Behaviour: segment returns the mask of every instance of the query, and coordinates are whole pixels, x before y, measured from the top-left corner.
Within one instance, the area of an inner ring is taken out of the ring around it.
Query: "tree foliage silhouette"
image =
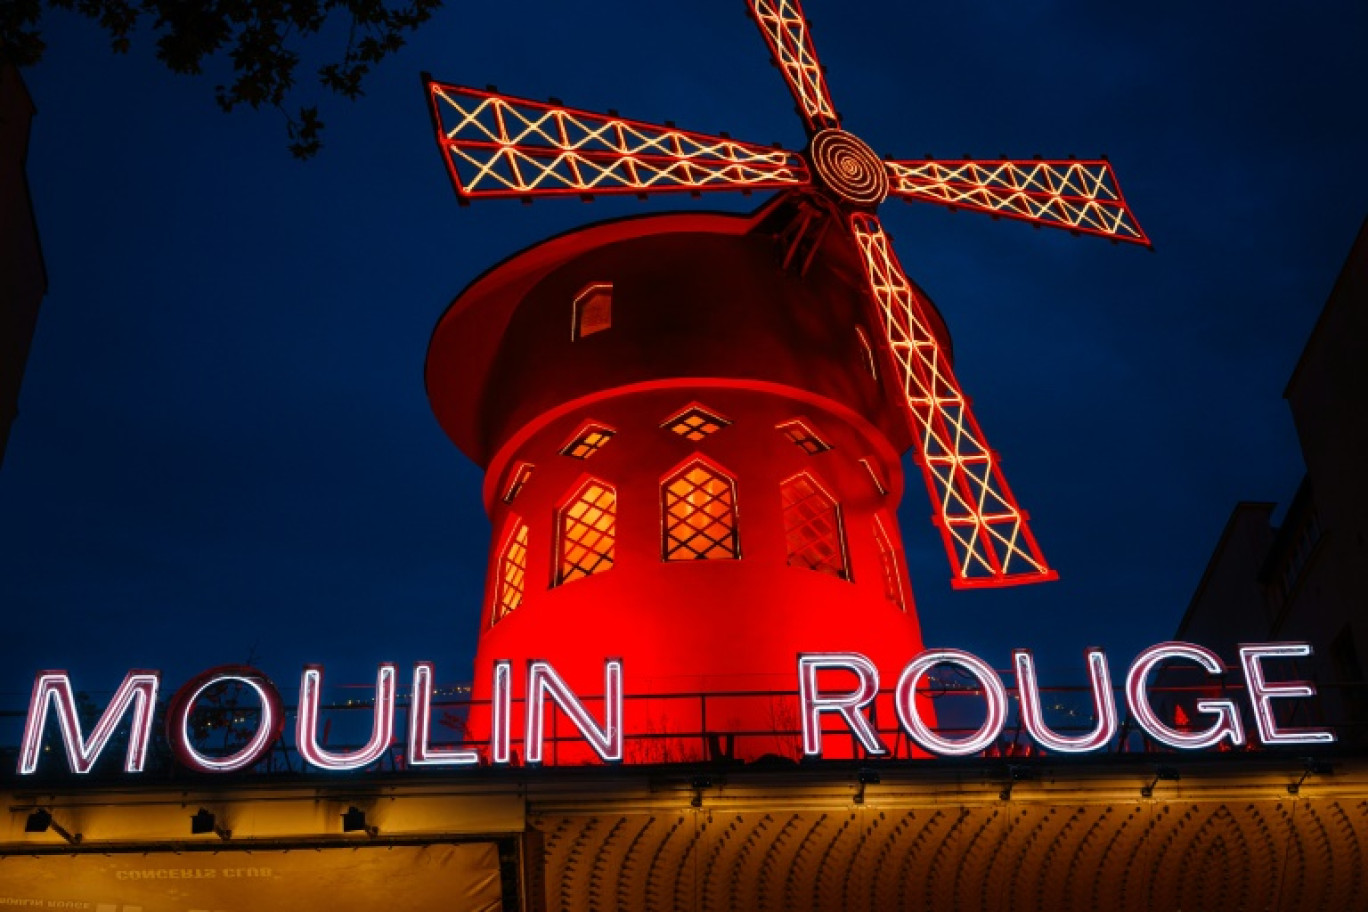
[[[320,85],[331,92],[355,101],[363,92],[363,82],[374,66],[404,45],[405,35],[429,20],[442,0],[136,0],[0,0],[0,58],[24,67],[39,62],[46,48],[40,25],[44,7],[73,11],[98,23],[109,35],[115,53],[128,53],[135,32],[149,23],[155,38],[155,56],[176,74],[200,74],[206,59],[225,54],[232,66],[233,81],[215,88],[216,102],[227,113],[244,104],[254,109],[276,107],[285,117],[289,151],[301,160],[314,156],[321,147],[324,124],[316,104],[287,108],[287,100],[296,89],[296,72],[301,62],[301,43],[327,29],[328,34],[346,32],[342,52],[316,70]]]

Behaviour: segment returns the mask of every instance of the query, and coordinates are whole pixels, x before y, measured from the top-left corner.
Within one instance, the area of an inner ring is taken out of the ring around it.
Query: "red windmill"
[[[802,154],[478,90],[428,82],[449,172],[462,202],[475,198],[722,191],[799,188],[851,231],[863,256],[870,300],[885,334],[877,350],[885,368],[901,382],[921,464],[957,587],[1014,585],[1057,578],[1049,568],[937,340],[927,304],[906,277],[874,210],[890,195],[1147,245],[1148,240],[1124,200],[1109,162],[1071,160],[884,160],[842,126],[829,94],[801,6],[796,0],[748,0],[748,5],[798,105],[809,140]]]
[[[861,597],[895,602],[903,617],[867,634],[893,654],[921,644],[899,580],[896,523],[887,504],[865,507],[841,500],[854,472],[895,500],[901,486],[896,451],[914,445],[958,587],[1008,586],[1054,578],[951,369],[948,334],[934,306],[905,275],[874,211],[890,195],[1147,245],[1107,161],[884,161],[841,126],[797,0],[747,0],[798,106],[809,140],[801,153],[661,126],[427,80],[438,140],[459,198],[569,196],[776,189],[785,191],[738,228],[706,214],[654,216],[625,228],[602,225],[548,241],[490,270],[460,296],[437,329],[429,356],[427,385],[440,421],[457,443],[487,469],[486,500],[498,535],[476,682],[496,650],[535,657],[573,633],[547,612],[535,638],[489,644],[496,623],[534,596],[538,547],[552,551],[549,593],[621,562],[620,578],[637,580],[621,598],[649,597],[655,610],[667,616],[655,576],[632,577],[616,532],[619,500],[626,543],[628,490],[593,475],[564,476],[544,511],[552,546],[539,546],[537,523],[506,508],[556,454],[583,460],[605,448],[617,430],[587,405],[638,395],[629,422],[646,422],[640,401],[666,388],[690,391],[691,399],[650,425],[698,442],[732,423],[701,398],[724,386],[736,395],[734,410],[751,409],[744,397],[764,388],[772,400],[805,398],[842,429],[842,448],[894,454],[877,475],[870,459],[852,459],[827,474],[777,469],[758,437],[731,457],[746,464],[733,477],[704,453],[684,459],[659,478],[659,529],[638,526],[657,560],[739,558],[736,479],[750,473],[781,489],[771,523],[788,543],[788,563],[875,588]],[[619,325],[612,298],[650,280],[653,315],[602,348],[596,362],[557,347]],[[688,310],[693,323],[719,319],[709,338],[736,337],[727,353],[695,350],[696,365],[675,361],[690,327],[677,315]],[[772,402],[753,411],[811,455],[832,447],[804,420],[788,421]],[[801,638],[802,621],[771,617],[769,630],[784,629],[766,671],[773,674],[799,650],[824,648]],[[780,240],[780,274],[718,238],[767,232]],[[828,348],[831,337],[859,333],[873,375],[856,381]],[[717,574],[707,582],[720,605],[742,588],[762,589],[772,578]],[[565,298],[573,298],[571,337],[547,336],[541,326]],[[580,626],[611,621],[584,595],[575,597]],[[699,272],[729,271],[734,289],[698,288]],[[867,526],[862,542],[842,538],[841,523]],[[642,442],[631,458],[638,468],[658,456]],[[861,560],[882,569],[857,580],[849,568]],[[831,617],[836,603],[828,593],[810,607]],[[840,607],[866,619],[874,609]],[[877,327],[872,345],[858,325]],[[819,546],[819,529],[837,534]],[[592,281],[616,270],[622,279]]]

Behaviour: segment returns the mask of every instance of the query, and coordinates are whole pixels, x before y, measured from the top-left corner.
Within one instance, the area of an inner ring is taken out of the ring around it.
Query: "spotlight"
[[[1004,787],[999,791],[999,799],[1003,801],[1009,801],[1012,796],[1014,787],[1016,783],[1028,777],[1028,772],[1025,768],[1018,766],[1009,764],[1007,767],[1007,781]]]
[[[1330,764],[1311,758],[1306,758],[1303,774],[1298,781],[1287,786],[1287,792],[1291,795],[1299,795],[1300,788],[1307,779],[1313,775],[1324,776],[1333,775],[1333,768]]]
[[[1152,797],[1154,786],[1160,781],[1178,781],[1182,778],[1179,772],[1176,768],[1165,766],[1157,767],[1154,780],[1141,788],[1141,796],[1147,798]]]
[[[74,845],[81,843],[83,837],[81,833],[72,833],[54,820],[52,814],[46,809],[40,808],[31,812],[26,821],[25,828],[25,833],[42,833],[51,830],[59,835],[68,843]]]
[[[342,814],[342,828],[344,833],[351,832],[365,832],[368,836],[375,837],[378,833],[378,827],[367,824],[366,813],[355,806],[350,806],[346,812]]]
[[[857,774],[858,786],[855,794],[853,797],[853,803],[857,805],[863,805],[865,801],[865,789],[867,785],[876,785],[881,783],[881,778],[879,774],[876,770],[865,768],[860,768]]]
[[[231,838],[231,831],[225,828],[216,825],[216,815],[201,807],[191,818],[191,834],[201,834],[214,833],[222,839],[227,840]]]

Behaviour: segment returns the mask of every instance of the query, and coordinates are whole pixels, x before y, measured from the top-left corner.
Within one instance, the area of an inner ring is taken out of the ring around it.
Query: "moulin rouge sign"
[[[248,769],[260,761],[282,735],[286,717],[279,691],[263,673],[245,666],[210,669],[182,686],[167,704],[166,735],[180,764],[203,773],[226,773]],[[909,739],[933,755],[954,757],[979,754],[995,742],[1007,722],[1009,699],[1000,675],[982,659],[958,649],[931,649],[916,655],[902,671],[893,693],[899,723]],[[89,734],[83,732],[73,688],[66,671],[44,671],[36,676],[21,746],[18,771],[22,776],[38,772],[46,724],[54,718],[71,772],[88,774],[127,716],[129,736],[123,770],[132,774],[144,770],[160,683],[158,671],[130,670]],[[889,753],[865,712],[880,691],[880,670],[864,655],[850,652],[801,654],[796,660],[804,755],[820,759],[823,735],[853,736],[873,757]],[[1239,705],[1227,698],[1197,700],[1195,722],[1178,730],[1159,718],[1148,692],[1150,679],[1163,662],[1188,663],[1215,677],[1225,669],[1212,650],[1192,643],[1166,642],[1147,648],[1133,661],[1125,677],[1124,696],[1134,722],[1151,738],[1170,748],[1192,750],[1247,743]],[[547,700],[553,702],[569,719],[581,738],[606,762],[621,761],[624,743],[624,670],[621,660],[605,660],[600,722],[547,661],[527,663],[522,758],[529,764],[542,763]],[[360,770],[377,762],[395,741],[396,665],[383,663],[378,669],[371,736],[365,745],[345,751],[328,750],[319,740],[322,667],[307,665],[302,676],[295,737],[296,748],[309,766],[328,771]],[[1065,736],[1045,723],[1035,663],[1029,650],[1015,650],[1012,659],[1022,726],[1044,750],[1061,753],[1102,751],[1118,733],[1118,714],[1107,658],[1100,648],[1085,651],[1095,722],[1092,732]],[[1307,682],[1270,682],[1262,663],[1267,659],[1305,658],[1313,654],[1309,644],[1282,642],[1239,646],[1240,663],[1259,741],[1265,745],[1303,745],[1335,742],[1329,730],[1281,726],[1276,718],[1273,701],[1314,696],[1314,688]],[[234,683],[253,690],[261,705],[257,726],[247,742],[228,755],[206,755],[191,743],[191,711],[212,687]],[[939,666],[952,666],[976,680],[976,691],[987,707],[979,730],[951,737],[934,730],[919,713],[916,693],[930,671]],[[480,752],[470,747],[435,746],[431,742],[433,664],[422,661],[414,667],[408,721],[406,765],[418,769],[471,766],[484,762]],[[488,762],[499,765],[513,762],[513,664],[502,660],[493,664]],[[832,686],[833,676],[846,682],[839,688]]]

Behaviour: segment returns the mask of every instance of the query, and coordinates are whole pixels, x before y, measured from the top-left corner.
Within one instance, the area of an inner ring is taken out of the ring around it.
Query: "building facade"
[[[1363,662],[1368,653],[1368,487],[1363,468],[1368,458],[1368,305],[1368,220],[1361,228],[1285,390],[1307,470],[1280,523],[1273,525],[1276,504],[1243,502],[1235,508],[1175,636],[1209,644],[1234,665],[1236,643],[1269,640],[1293,640],[1311,643],[1316,654],[1300,663],[1299,674],[1316,682],[1322,698],[1301,710],[1334,724],[1344,739],[1362,745],[1368,737],[1368,683]]]
[[[26,174],[26,161],[30,128],[35,109],[17,68],[7,63],[0,63],[0,238],[4,239],[0,246],[0,465],[3,461],[10,432],[17,415],[22,380],[47,281]]]

